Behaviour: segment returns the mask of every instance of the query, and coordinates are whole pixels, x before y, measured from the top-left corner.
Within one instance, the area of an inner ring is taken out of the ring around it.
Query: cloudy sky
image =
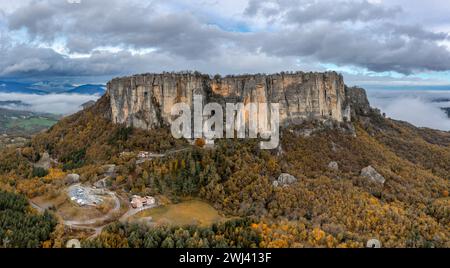
[[[450,15],[450,1],[442,0],[242,0],[196,0],[180,1],[168,0],[140,1],[105,0],[0,0],[0,79],[46,79],[65,77],[104,82],[114,76],[136,73],[181,70],[197,70],[211,74],[274,72],[286,70],[299,70],[312,71],[335,70],[343,73],[348,84],[369,85],[450,85]]]

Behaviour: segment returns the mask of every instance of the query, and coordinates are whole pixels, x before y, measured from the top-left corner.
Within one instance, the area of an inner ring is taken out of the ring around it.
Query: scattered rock
[[[79,183],[80,179],[80,175],[76,174],[68,174],[65,179],[65,182],[68,184],[72,184]]]
[[[351,118],[355,117],[357,115],[363,115],[361,116],[367,115],[370,113],[371,109],[366,92],[364,89],[357,87],[345,87],[346,97],[346,101],[348,105],[350,105],[352,111],[351,112]]]
[[[330,149],[334,152],[337,152],[337,145],[333,142],[331,142],[332,148]]]
[[[277,148],[277,156],[279,157],[283,155],[284,153],[283,148],[282,150],[281,142]]]
[[[105,165],[101,168],[103,168],[104,171],[105,169],[105,173],[111,173],[115,172],[116,169],[116,165],[114,164],[107,164],[109,165]]]
[[[332,170],[338,171],[339,169],[339,164],[337,162],[333,161],[329,163],[328,166],[329,169]]]
[[[384,184],[385,182],[385,178],[375,170],[372,166],[369,166],[361,170],[361,176],[366,178],[374,182],[381,183],[379,184]]]
[[[107,188],[108,185],[107,184],[108,179],[110,179],[110,177],[106,177],[94,183],[94,187],[101,189],[103,189]]]
[[[314,129],[299,129],[301,130],[297,130],[294,132],[297,137],[301,137],[306,138],[310,137],[314,132]]]
[[[42,168],[46,170],[48,170],[51,166],[51,161],[50,155],[46,152],[42,154],[39,161],[35,164],[34,163],[34,167],[38,168]]]
[[[366,247],[369,248],[381,248],[381,242],[379,240],[375,239],[371,239],[367,241]]]
[[[278,178],[277,180],[273,182],[273,186],[275,187],[284,186],[288,186],[296,182],[297,180],[298,179],[291,175],[286,173],[282,173]]]
[[[116,172],[117,170],[116,165],[112,164],[108,165],[104,165],[102,168],[103,172],[104,172],[104,176],[112,178],[115,178],[116,176]]]
[[[81,248],[81,244],[79,240],[77,239],[73,239],[69,240],[66,244],[66,248]]]
[[[83,109],[84,110],[85,110],[95,105],[96,103],[95,101],[91,100],[87,102],[82,104],[81,106]]]

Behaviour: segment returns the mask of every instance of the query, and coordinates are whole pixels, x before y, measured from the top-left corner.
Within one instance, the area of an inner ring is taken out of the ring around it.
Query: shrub
[[[48,171],[45,169],[41,167],[34,167],[32,172],[32,176],[34,177],[38,177],[40,178],[44,177],[48,175]]]
[[[197,139],[195,141],[195,145],[201,148],[202,148],[204,147],[206,143],[204,139],[202,138]]]

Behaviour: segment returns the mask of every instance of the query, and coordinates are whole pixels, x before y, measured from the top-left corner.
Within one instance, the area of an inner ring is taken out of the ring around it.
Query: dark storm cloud
[[[393,35],[389,30],[382,30],[375,32],[370,28],[357,29],[350,31],[344,27],[330,23],[323,23],[312,28],[302,27],[288,32],[273,34],[266,36],[267,40],[261,47],[262,51],[280,56],[295,56],[312,58],[324,62],[340,65],[350,65],[364,67],[375,72],[394,71],[407,74],[417,71],[431,70],[436,71],[450,70],[450,54],[446,47],[437,44],[428,40],[415,37],[409,34],[407,39],[400,35]]]
[[[286,62],[285,69],[295,68],[294,61],[334,64],[340,66],[355,66],[377,72],[395,71],[406,75],[421,71],[450,71],[450,51],[440,43],[448,40],[448,33],[430,31],[415,24],[400,24],[395,18],[405,16],[401,7],[375,4],[365,0],[318,1],[308,0],[295,0],[249,1],[247,8],[237,13],[242,15],[237,20],[249,23],[262,21],[271,24],[253,32],[229,31],[216,25],[214,15],[200,15],[191,7],[170,9],[161,7],[162,1],[145,2],[141,1],[97,0],[83,1],[79,4],[70,4],[66,1],[44,0],[34,1],[4,15],[10,33],[24,30],[32,41],[19,45],[15,42],[9,42],[8,49],[0,57],[0,75],[90,75],[117,74],[167,69],[204,69],[208,72],[234,72],[257,69],[271,70],[270,61],[279,69],[283,65],[278,62]],[[79,53],[89,55],[82,58],[67,57],[41,46],[51,47],[58,42],[68,54]],[[114,48],[113,52],[104,52],[105,48]]]
[[[433,32],[424,30],[420,25],[400,25],[392,23],[386,23],[379,26],[379,31],[384,31],[382,32],[388,33],[399,36],[412,37],[422,40],[435,41],[441,41],[445,40],[449,38],[449,34],[444,32]]]
[[[262,1],[251,0],[245,12],[251,16],[261,15],[274,17],[274,21],[285,27],[284,30],[269,34],[261,46],[261,51],[272,55],[287,56],[315,59],[321,62],[344,66],[354,66],[361,67],[377,72],[394,71],[405,74],[410,74],[420,71],[445,71],[450,69],[450,53],[446,47],[439,45],[436,41],[443,41],[448,39],[448,33],[428,31],[417,25],[403,25],[393,22],[394,18],[402,13],[402,8],[397,6],[387,7],[365,1],[321,1],[303,0],[299,1],[285,0],[274,0]]]
[[[228,40],[232,37],[232,33],[221,31],[218,27],[200,23],[192,14],[185,12],[163,14],[157,12],[153,4],[127,3],[123,1],[109,0],[83,1],[79,4],[70,4],[64,1],[50,0],[46,1],[35,1],[31,4],[18,9],[8,16],[10,28],[14,30],[26,29],[32,38],[50,42],[55,40],[59,37],[65,38],[67,42],[67,47],[71,52],[86,53],[100,46],[120,46],[138,49],[143,48],[154,48],[189,58],[197,58],[212,53],[220,44],[221,39]]]
[[[8,77],[27,76],[40,76],[44,77],[49,76],[82,76],[109,75],[122,73],[126,70],[137,71],[139,65],[143,59],[136,58],[128,52],[122,52],[114,53],[94,51],[90,57],[73,59],[62,55],[49,48],[38,48],[25,45],[21,45],[7,48],[0,56],[0,76]]]
[[[58,76],[66,77],[97,76],[106,76],[129,75],[139,73],[150,72],[196,70],[206,73],[240,73],[275,72],[288,69],[298,68],[296,61],[288,58],[257,55],[238,50],[227,53],[221,53],[204,60],[196,60],[181,58],[168,53],[152,52],[141,54],[135,54],[125,51],[112,52],[102,51],[93,51],[90,56],[81,58],[70,58],[57,53],[51,49],[43,48],[36,48],[25,45],[10,47],[0,55],[0,77],[40,77],[44,78]],[[301,68],[307,70],[306,65]]]
[[[401,7],[386,7],[372,4],[365,0],[357,1],[346,1],[326,0],[322,1],[300,0],[296,1],[290,0],[251,0],[245,11],[246,15],[254,16],[260,13],[266,16],[273,16],[282,14],[284,20],[288,23],[297,23],[302,24],[320,20],[333,22],[356,21],[368,21],[394,17],[401,11]]]

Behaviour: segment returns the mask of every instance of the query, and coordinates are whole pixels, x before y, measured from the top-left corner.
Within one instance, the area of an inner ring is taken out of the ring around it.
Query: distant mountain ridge
[[[35,94],[40,95],[47,94],[46,92],[32,87],[32,84],[22,83],[16,82],[12,82],[0,81],[0,92],[7,93],[16,93],[31,94]]]
[[[100,94],[104,94],[106,91],[106,87],[105,85],[93,84],[85,84],[87,85],[82,85],[74,88],[66,92],[67,93],[72,93],[89,95]]]
[[[67,83],[58,83],[46,81],[34,83],[19,82],[11,81],[0,81],[0,93],[10,93],[33,94],[38,95],[55,94],[78,94],[85,95],[104,94],[106,90],[106,86],[101,84],[94,84],[74,85]]]

